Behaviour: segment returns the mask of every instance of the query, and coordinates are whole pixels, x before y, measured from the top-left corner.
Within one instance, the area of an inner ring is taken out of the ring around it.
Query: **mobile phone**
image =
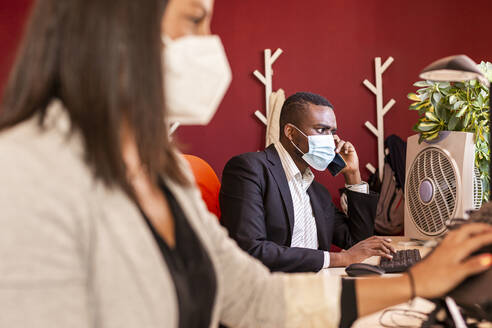
[[[332,162],[328,165],[328,169],[330,173],[334,176],[338,175],[340,172],[342,170],[347,166],[346,163],[342,157],[339,153],[336,153],[336,154]]]

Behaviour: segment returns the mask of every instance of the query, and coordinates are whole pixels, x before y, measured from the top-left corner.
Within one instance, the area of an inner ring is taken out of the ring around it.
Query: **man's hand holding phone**
[[[352,185],[361,183],[361,179],[359,167],[359,162],[357,154],[354,146],[350,142],[342,140],[338,135],[334,135],[334,138],[336,146],[336,153],[342,157],[346,164],[346,166],[339,172],[344,175],[346,183]]]

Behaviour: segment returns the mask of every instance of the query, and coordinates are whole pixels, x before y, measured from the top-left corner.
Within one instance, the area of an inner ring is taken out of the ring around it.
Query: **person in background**
[[[492,230],[478,223],[451,233],[431,255],[411,270],[411,274],[393,278],[342,282],[340,278],[310,274],[272,274],[259,262],[240,250],[205,207],[188,166],[168,137],[167,121],[199,120],[205,125],[217,109],[216,96],[224,93],[230,79],[229,69],[219,37],[208,35],[213,6],[212,0],[68,0],[37,0],[3,97],[0,120],[0,253],[0,327],[216,327],[220,321],[231,327],[335,327],[349,324],[354,318],[406,300],[413,296],[432,297],[442,295],[469,275],[490,268],[490,256],[466,258],[482,245],[492,242]],[[199,79],[209,73],[218,83],[210,91]],[[167,36],[165,46],[161,42],[161,19]],[[200,105],[195,110],[186,104]],[[196,95],[214,98],[197,99]]]
[[[220,194],[220,203],[222,214],[222,223],[228,230],[231,237],[237,241],[239,246],[274,271],[295,272],[318,271],[326,267],[346,266],[376,255],[391,258],[392,247],[389,239],[373,236],[378,194],[369,191],[368,185],[361,180],[357,154],[351,142],[341,140],[337,134],[337,123],[332,104],[322,96],[306,92],[299,92],[287,98],[282,107],[280,115],[280,139],[261,152],[242,154],[231,159],[225,166]],[[325,171],[336,155],[340,153],[347,165],[341,172],[345,178],[348,201],[348,217],[336,208],[327,189],[315,180],[311,168],[321,171]],[[328,252],[332,243],[346,250],[341,252]]]

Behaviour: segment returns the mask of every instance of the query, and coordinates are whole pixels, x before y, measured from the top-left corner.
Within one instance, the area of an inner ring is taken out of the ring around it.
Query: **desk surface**
[[[401,325],[416,326],[420,326],[422,322],[420,319],[413,317],[402,315],[401,311],[399,312],[394,311],[390,313],[386,313],[383,318],[381,316],[386,309],[364,317],[357,320],[352,326],[352,328],[379,327],[384,327],[380,322],[380,318],[384,324],[394,326]],[[400,309],[418,311],[428,313],[434,309],[434,304],[422,298],[417,298],[411,302],[404,303],[388,308],[389,309]],[[411,249],[418,249],[422,257],[426,256],[431,249],[430,247],[422,246],[412,242],[408,238],[402,237],[390,237],[392,240],[391,244],[398,250]],[[319,274],[333,275],[337,276],[348,277],[345,272],[345,267],[340,268],[330,268],[322,270]],[[381,257],[375,256],[367,259],[362,262],[374,265],[378,265]],[[396,276],[401,274],[386,274],[381,276],[382,278]],[[483,327],[491,328],[492,324],[485,324]],[[363,278],[352,278],[355,279],[365,279]]]

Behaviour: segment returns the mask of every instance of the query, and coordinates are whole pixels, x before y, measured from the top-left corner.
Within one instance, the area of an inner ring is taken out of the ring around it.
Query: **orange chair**
[[[207,206],[209,211],[217,216],[220,221],[220,211],[219,200],[220,182],[216,174],[210,165],[202,159],[196,156],[192,155],[184,155],[185,159],[187,160],[190,165],[195,178],[197,184],[200,189],[202,197]]]

